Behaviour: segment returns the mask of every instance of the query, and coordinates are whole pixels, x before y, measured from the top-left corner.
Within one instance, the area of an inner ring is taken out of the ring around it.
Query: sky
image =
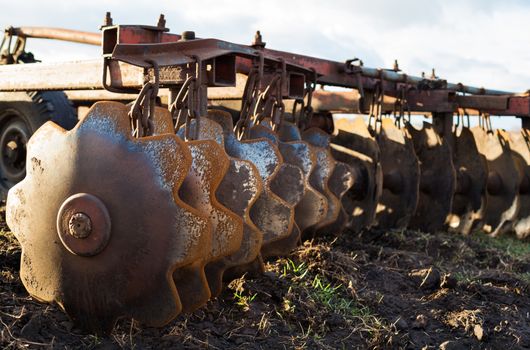
[[[23,6],[15,1],[0,0],[2,7],[0,14],[0,26],[52,26],[97,32],[107,10],[111,11],[115,24],[144,24],[155,25],[160,13],[165,14],[167,25],[175,34],[187,30],[194,30],[199,38],[213,37],[238,43],[250,43],[256,30],[260,30],[267,47],[341,61],[355,57],[361,58],[368,67],[391,68],[395,58],[403,71],[411,75],[419,75],[434,68],[438,76],[451,82],[517,92],[530,90],[530,45],[528,23],[530,16],[530,1],[520,0],[401,0],[397,1],[371,0],[366,1],[350,0],[282,0],[255,1],[247,0],[220,1],[216,0],[171,1],[95,0],[85,1],[25,0]],[[43,40],[33,40],[28,43],[28,50],[44,61],[56,61],[98,57],[99,48],[73,44],[60,44]]]

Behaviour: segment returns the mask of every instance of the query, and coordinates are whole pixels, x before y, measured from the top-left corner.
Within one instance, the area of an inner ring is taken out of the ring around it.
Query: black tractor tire
[[[26,145],[31,136],[41,125],[50,120],[62,127],[69,130],[75,126],[78,120],[76,110],[63,92],[57,91],[34,91],[30,92],[0,92],[0,199],[5,199],[10,188],[23,179],[26,173]]]

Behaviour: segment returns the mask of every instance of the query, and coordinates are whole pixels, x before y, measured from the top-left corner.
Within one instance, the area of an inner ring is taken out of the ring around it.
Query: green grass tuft
[[[528,241],[520,240],[510,236],[503,235],[496,237],[491,237],[479,232],[470,236],[483,247],[487,249],[491,249],[500,250],[511,257],[516,258],[530,257],[530,245]]]

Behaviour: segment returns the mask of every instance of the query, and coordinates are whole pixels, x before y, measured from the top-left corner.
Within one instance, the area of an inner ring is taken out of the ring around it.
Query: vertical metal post
[[[207,114],[208,101],[207,94],[207,84],[205,83],[201,83],[200,87],[198,90],[198,97],[197,95],[198,101],[198,109],[200,117],[208,115]]]
[[[453,126],[453,113],[449,112],[439,113],[432,112],[433,126],[436,131],[449,145],[453,145],[453,134],[452,130]]]

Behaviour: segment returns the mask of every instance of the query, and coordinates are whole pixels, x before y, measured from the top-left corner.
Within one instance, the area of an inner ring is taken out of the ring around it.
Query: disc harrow
[[[41,301],[57,303],[81,329],[108,334],[119,317],[133,318],[148,326],[162,326],[181,313],[193,312],[221,293],[224,283],[244,274],[258,274],[264,270],[264,258],[287,255],[305,239],[363,231],[412,229],[432,233],[445,229],[463,234],[481,231],[493,236],[514,231],[519,238],[530,236],[530,139],[528,122],[518,133],[492,129],[489,113],[530,117],[530,97],[401,74],[398,70],[375,70],[354,64],[356,59],[341,63],[265,49],[263,43],[245,46],[214,39],[198,39],[188,32],[184,37],[169,33],[163,26],[103,26],[103,86],[111,93],[135,93],[129,101],[95,102],[71,131],[49,121],[36,131],[27,145],[26,177],[8,192],[5,219],[22,246],[21,278],[30,295]],[[355,92],[321,92],[318,109],[311,103],[319,96],[316,84],[351,87]],[[473,128],[459,120],[474,108],[481,124]],[[431,120],[417,130],[414,113],[428,113]],[[0,89],[18,89],[8,84],[0,78]],[[47,88],[68,89],[53,80]],[[355,118],[332,115],[339,112],[357,114]],[[127,80],[137,72],[143,79]],[[454,114],[460,122],[453,125]]]

